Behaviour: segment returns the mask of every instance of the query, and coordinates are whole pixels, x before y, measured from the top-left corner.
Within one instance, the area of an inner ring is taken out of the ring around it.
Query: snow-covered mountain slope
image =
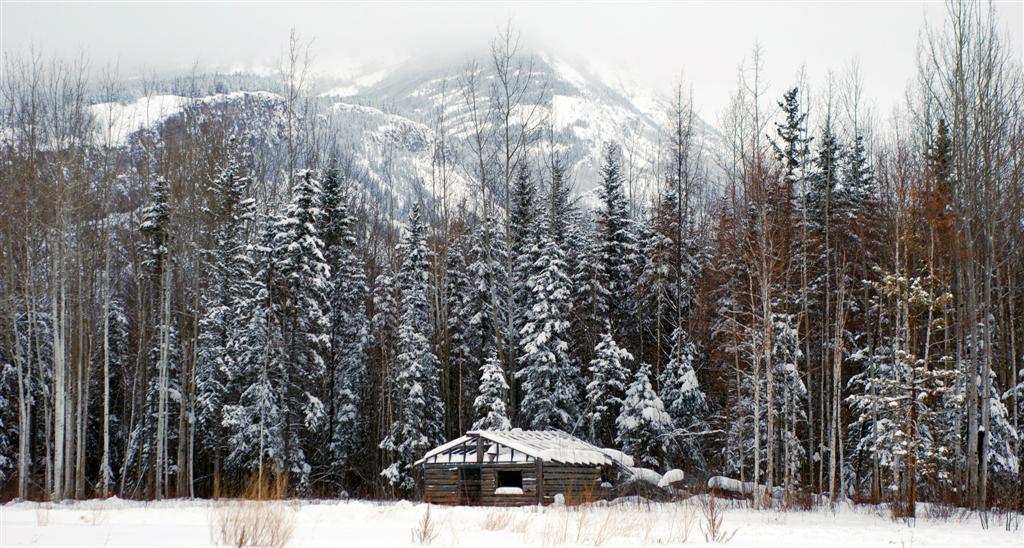
[[[443,194],[453,200],[473,196],[471,179],[474,172],[469,144],[471,116],[462,90],[466,61],[452,57],[414,60],[388,70],[355,77],[350,85],[328,89],[312,98],[320,103],[318,112],[328,121],[331,139],[343,153],[344,165],[367,192],[376,198],[391,196],[400,213],[412,200]],[[531,89],[519,112],[530,112],[546,131],[545,143],[553,143],[568,167],[576,192],[591,202],[593,189],[598,185],[602,148],[608,140],[623,145],[628,175],[639,184],[633,191],[648,197],[659,179],[655,164],[663,139],[667,108],[651,94],[605,73],[602,77],[582,67],[545,54],[533,56]],[[176,126],[184,109],[196,109],[205,117],[227,126],[267,168],[269,177],[282,169],[286,136],[286,107],[283,97],[272,92],[254,90],[212,94],[195,100],[175,95],[152,95],[121,103],[103,103],[90,106],[97,143],[134,149],[159,138]],[[445,125],[454,153],[442,187],[435,154],[437,118],[441,105],[445,105]],[[497,80],[483,62],[477,87],[479,104],[487,106]],[[721,135],[699,119],[696,128],[706,150],[720,149]],[[533,161],[542,161],[537,151]]]
[[[434,160],[435,131],[422,123],[372,107],[336,101],[330,108],[330,117],[334,134],[340,147],[345,153],[346,167],[350,175],[376,196],[393,196],[400,211],[410,204],[410,200],[440,196],[446,191],[442,187],[440,169]],[[447,174],[447,196],[454,200],[467,196],[469,185],[461,170],[448,169]]]
[[[619,81],[609,82],[582,67],[542,53],[534,56],[531,77],[534,89],[544,89],[543,100],[538,93],[528,94],[521,112],[529,112],[541,101],[538,113],[547,120],[543,125],[554,132],[552,140],[568,164],[577,192],[585,195],[597,185],[602,146],[610,140],[623,146],[638,180],[651,186],[658,179],[653,172],[657,151],[661,144],[667,109],[663,103],[650,94]],[[470,131],[470,113],[462,92],[466,64],[455,59],[413,60],[397,68],[373,85],[354,95],[346,97],[347,101],[373,106],[423,123],[434,124],[442,102],[446,105],[447,126],[452,137],[466,139]],[[481,104],[487,105],[492,87],[497,83],[494,74],[481,63],[482,70],[477,87]],[[721,136],[715,129],[697,119],[697,133],[710,151],[721,147]]]

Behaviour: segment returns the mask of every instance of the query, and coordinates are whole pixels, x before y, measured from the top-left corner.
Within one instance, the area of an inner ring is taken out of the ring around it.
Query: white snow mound
[[[672,483],[683,481],[685,477],[684,472],[678,469],[673,469],[666,472],[658,484],[658,486],[663,488],[671,486]]]

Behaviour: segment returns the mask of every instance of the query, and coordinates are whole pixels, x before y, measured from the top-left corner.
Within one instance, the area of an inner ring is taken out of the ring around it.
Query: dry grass
[[[543,548],[555,548],[564,546],[568,543],[569,520],[569,513],[563,508],[556,512],[549,512],[545,514],[544,527],[542,532],[541,541]]]
[[[723,527],[723,516],[724,512],[721,505],[717,502],[717,498],[712,491],[707,497],[703,499],[701,508],[704,519],[700,526],[706,542],[711,543],[727,543],[732,540],[738,530],[735,529],[730,532]]]
[[[428,504],[424,515],[412,531],[412,537],[414,544],[424,545],[431,544],[439,535],[439,531],[436,523],[431,519],[431,506]]]
[[[37,526],[42,527],[48,526],[50,522],[50,508],[48,504],[41,504],[36,507],[35,511],[36,519]]]
[[[513,516],[511,512],[507,510],[491,510],[486,514],[482,523],[482,529],[490,531],[498,531],[508,529],[513,520]]]
[[[282,548],[288,544],[294,534],[295,522],[295,510],[283,500],[287,492],[287,477],[283,474],[258,474],[236,500],[225,500],[214,503],[214,541],[227,546]]]

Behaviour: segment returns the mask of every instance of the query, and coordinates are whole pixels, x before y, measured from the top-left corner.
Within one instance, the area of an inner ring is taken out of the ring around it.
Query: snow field
[[[603,546],[614,547],[706,545],[702,530],[704,517],[698,497],[679,503],[650,503],[633,500],[571,507],[565,506],[502,508],[429,506],[418,502],[385,503],[358,501],[272,501],[264,504],[273,511],[255,515],[266,526],[268,515],[278,527],[289,529],[287,547],[370,546],[379,547],[416,546],[418,537],[431,546],[498,548],[516,546],[538,546],[546,548]],[[224,523],[238,514],[239,501],[171,501],[147,503],[112,499],[61,504],[17,503],[0,507],[0,546],[222,546]],[[884,508],[840,506],[835,512],[825,509],[803,512],[754,511],[737,502],[718,500],[724,507],[723,529],[736,533],[729,546],[772,547],[840,547],[1022,546],[1023,531],[1005,529],[1005,516],[991,516],[989,529],[982,528],[976,514],[947,520],[920,518],[913,524],[892,521]]]

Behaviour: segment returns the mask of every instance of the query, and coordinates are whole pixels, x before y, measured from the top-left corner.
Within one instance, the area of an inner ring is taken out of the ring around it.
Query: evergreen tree
[[[551,180],[546,195],[546,214],[548,222],[548,228],[557,245],[565,249],[566,240],[569,236],[569,226],[574,216],[574,207],[570,199],[572,190],[565,173],[565,167],[560,157],[556,155],[553,159],[551,165]]]
[[[287,470],[287,405],[285,399],[290,376],[282,325],[281,306],[270,289],[281,280],[272,254],[278,218],[264,219],[259,241],[249,249],[248,271],[240,273],[245,281],[241,286],[246,289],[233,310],[240,329],[231,348],[235,363],[226,380],[226,400],[223,406],[223,426],[228,434],[225,467],[231,478],[244,479],[247,474],[279,474]]]
[[[478,387],[476,382],[477,358],[475,354],[476,340],[472,325],[474,304],[472,300],[472,287],[465,256],[469,238],[462,235],[448,249],[446,288],[445,294],[447,299],[448,349],[446,369],[453,378],[451,390],[454,397],[449,401],[455,401],[459,407],[451,411],[458,413],[455,419],[458,432],[466,431],[465,426],[474,420],[474,411],[466,404],[475,400]]]
[[[773,317],[773,330],[772,361],[775,402],[775,408],[770,411],[778,416],[776,432],[778,438],[776,446],[780,448],[782,459],[775,461],[781,465],[782,476],[787,490],[795,489],[806,451],[800,441],[798,428],[806,421],[806,405],[808,394],[807,389],[798,371],[798,365],[803,358],[803,353],[800,349],[795,317],[791,314],[775,313]]]
[[[616,441],[623,451],[632,456],[638,464],[660,470],[665,452],[665,441],[675,429],[670,416],[664,409],[663,403],[652,387],[650,381],[650,366],[642,363],[627,391],[621,412],[616,420],[617,432]]]
[[[394,401],[399,410],[388,435],[381,443],[381,448],[393,453],[393,461],[380,473],[392,487],[405,492],[411,491],[415,486],[412,467],[414,462],[432,447],[444,441],[444,406],[440,396],[438,361],[431,349],[430,278],[429,251],[426,240],[426,226],[421,222],[420,208],[417,204],[411,212],[406,233],[398,249],[403,259],[398,278],[398,284],[401,292],[400,315],[397,348],[398,353],[393,374]]]
[[[463,331],[464,366],[467,374],[463,383],[471,392],[467,401],[473,401],[476,389],[479,385],[481,367],[483,358],[493,353],[507,359],[501,352],[506,351],[510,341],[505,337],[504,326],[509,303],[512,297],[505,265],[508,251],[500,232],[492,220],[485,219],[474,229],[473,246],[469,253],[471,261],[467,268],[468,291],[462,302],[461,316],[469,321],[466,326],[460,326]],[[513,409],[516,403],[510,402]]]
[[[530,429],[542,430],[555,428],[571,432],[575,430],[578,405],[578,380],[569,350],[569,323],[568,319],[571,289],[560,250],[548,233],[546,226],[542,226],[534,270],[527,283],[531,295],[525,323],[520,334],[521,338],[520,368],[516,374],[522,385],[522,400],[519,419],[523,426]]]
[[[989,465],[994,477],[1011,481],[1016,480],[1020,469],[1020,464],[1016,450],[1020,442],[1020,434],[1014,426],[1011,415],[999,396],[998,382],[995,373],[990,369],[988,374],[992,377],[991,384],[991,389],[989,421],[989,427],[985,435],[985,439],[988,445]]]
[[[396,352],[395,347],[398,334],[399,314],[398,289],[393,271],[389,263],[385,262],[382,266],[381,273],[376,277],[372,293],[373,305],[373,314],[371,318],[376,358],[380,372],[379,390],[376,397],[380,400],[380,409],[391,409],[395,389],[392,384],[393,375],[389,374],[393,369]]]
[[[510,312],[515,320],[514,331],[518,332],[522,327],[522,313],[529,299],[527,283],[535,257],[531,253],[536,249],[537,205],[536,190],[525,162],[520,164],[515,184],[512,190],[513,194],[512,207],[509,217],[510,234],[508,251],[513,261],[513,270],[508,274],[511,278],[512,308]]]
[[[707,401],[696,374],[696,365],[699,358],[698,349],[684,329],[676,328],[671,337],[672,343],[668,361],[660,379],[660,390],[665,407],[679,433],[672,438],[684,462],[692,463],[699,467],[704,463],[701,440],[696,434],[709,429],[705,419],[708,409]]]
[[[0,349],[0,484],[5,483],[11,476],[17,462],[17,449],[19,433],[17,403],[18,396],[17,389],[17,375],[15,366],[9,362],[6,355]]]
[[[244,285],[251,282],[252,270],[251,259],[246,250],[246,224],[252,220],[253,202],[244,198],[249,180],[242,172],[236,160],[233,156],[211,184],[211,193],[214,197],[209,212],[213,222],[213,247],[207,251],[209,284],[203,296],[204,312],[200,320],[195,379],[196,387],[196,425],[200,443],[197,448],[213,455],[217,473],[225,443],[222,427],[224,403],[228,378],[235,373],[235,354],[238,345],[237,338],[243,326],[238,321],[243,300],[250,289]]]
[[[585,364],[592,358],[591,353],[598,343],[604,324],[608,321],[611,296],[607,288],[604,264],[600,261],[599,242],[589,220],[577,219],[571,241],[567,241],[571,261],[574,267],[571,276],[572,298],[571,314],[573,331],[573,341],[577,350],[577,359]]]
[[[630,369],[627,364],[633,360],[633,356],[627,351],[619,347],[610,332],[608,326],[594,352],[595,356],[589,365],[590,381],[586,388],[587,412],[591,440],[597,445],[610,446],[615,436],[615,422],[620,413],[627,385],[630,381]]]
[[[291,201],[286,208],[284,217],[276,221],[272,256],[280,277],[271,288],[275,300],[280,306],[282,336],[289,365],[284,387],[285,397],[284,414],[286,418],[286,462],[299,491],[305,492],[312,467],[308,456],[322,449],[313,440],[322,439],[321,429],[326,425],[323,399],[324,375],[326,371],[325,357],[330,348],[330,330],[328,293],[330,286],[330,269],[324,258],[324,245],[319,233],[323,212],[321,208],[321,184],[312,171],[305,170],[298,174]]]
[[[798,88],[794,87],[784,93],[782,101],[777,104],[785,116],[785,122],[776,124],[776,132],[779,138],[779,142],[772,142],[777,158],[782,164],[784,172],[784,183],[790,186],[791,192],[801,190],[805,172],[804,162],[809,153],[809,144],[812,139],[806,135],[804,124],[807,114],[801,110],[798,94]]]
[[[629,320],[633,314],[633,277],[638,258],[638,251],[633,236],[628,200],[624,190],[621,169],[621,152],[617,145],[610,143],[605,147],[599,191],[600,206],[596,213],[597,235],[596,258],[601,266],[602,283],[608,294],[604,306],[608,311],[608,321],[612,324],[613,333],[622,340],[629,334]]]
[[[508,430],[512,428],[508,417],[506,404],[509,387],[500,363],[493,352],[484,363],[482,370],[478,395],[474,402],[474,408],[477,419],[471,427],[475,430]]]
[[[354,227],[356,220],[351,213],[351,200],[344,181],[333,167],[326,174],[322,188],[322,231],[327,265],[330,269],[329,328],[330,345],[327,357],[328,380],[331,385],[329,404],[331,462],[336,472],[349,467],[351,458],[359,448],[364,431],[359,409],[367,386],[367,348],[369,340],[369,328],[365,305],[369,294],[363,263],[358,254],[358,246]]]
[[[822,129],[822,134],[818,145],[813,173],[809,177],[806,200],[808,211],[807,217],[812,229],[815,233],[822,233],[827,225],[835,222],[837,217],[836,198],[835,193],[840,181],[844,152],[833,130],[831,123],[827,122]]]

